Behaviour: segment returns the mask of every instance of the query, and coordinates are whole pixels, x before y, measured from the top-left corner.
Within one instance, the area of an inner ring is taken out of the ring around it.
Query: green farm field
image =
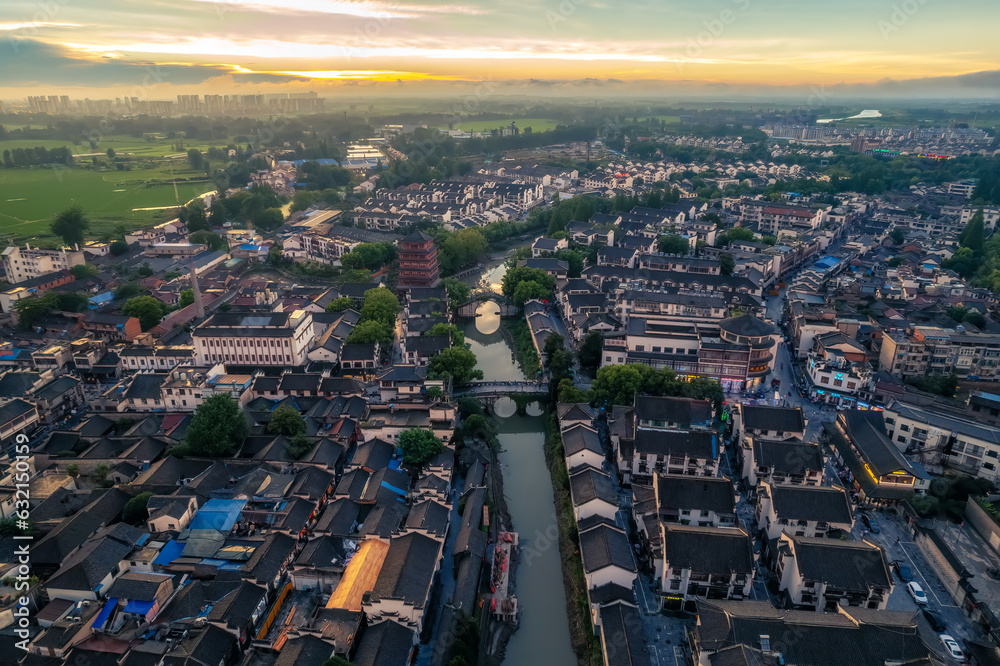
[[[162,220],[167,213],[156,208],[182,204],[214,188],[203,173],[190,169],[186,163],[175,159],[172,174],[168,165],[129,171],[99,171],[77,167],[72,169],[44,168],[0,169],[0,234],[18,241],[52,237],[48,226],[57,213],[73,205],[81,205],[91,222],[90,234],[96,236],[112,231],[116,226],[139,227]],[[171,178],[178,179],[176,191]]]
[[[511,122],[515,122],[517,126],[521,131],[530,126],[533,132],[538,132],[547,131],[553,129],[557,126],[557,122],[553,120],[534,118],[510,118],[508,119],[503,119],[480,121],[471,121],[458,122],[454,124],[455,129],[459,129],[470,132],[481,132],[504,127],[509,126]]]
[[[125,157],[132,155],[139,157],[162,157],[183,154],[190,148],[196,148],[204,152],[211,146],[224,147],[230,141],[221,139],[213,143],[191,142],[181,139],[183,151],[174,150],[178,140],[164,139],[147,140],[128,136],[109,135],[99,140],[95,151],[86,140],[74,145],[73,141],[44,139],[10,139],[0,140],[0,155],[5,150],[12,150],[16,148],[27,148],[42,147],[49,149],[68,146],[74,154],[106,153],[109,148],[113,148],[118,156]]]

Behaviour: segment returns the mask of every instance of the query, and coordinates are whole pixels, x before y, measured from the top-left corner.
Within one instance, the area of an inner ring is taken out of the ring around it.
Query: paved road
[[[983,640],[983,633],[971,623],[940,581],[933,568],[920,551],[903,519],[892,512],[873,512],[881,531],[877,534],[870,533],[860,519],[856,521],[852,534],[857,539],[863,539],[883,547],[890,562],[897,560],[908,565],[916,582],[923,588],[929,599],[928,607],[941,615],[947,627],[946,631],[961,643],[971,639]],[[909,594],[904,583],[894,574],[895,587],[889,598],[887,610],[915,612],[917,621],[930,635],[935,633],[918,612],[920,608]],[[945,538],[958,537],[957,529],[944,528]],[[938,650],[939,644],[930,644],[931,649]],[[964,542],[969,545],[971,540],[965,536]]]

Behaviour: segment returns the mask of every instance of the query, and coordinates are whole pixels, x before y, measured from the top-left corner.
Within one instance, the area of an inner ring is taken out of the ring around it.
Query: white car
[[[940,639],[944,645],[946,650],[952,658],[960,662],[964,662],[965,658],[964,654],[957,642],[951,635],[940,635]]]
[[[910,594],[918,605],[926,605],[928,602],[928,598],[920,585],[916,582],[912,582],[907,583],[907,589]]]

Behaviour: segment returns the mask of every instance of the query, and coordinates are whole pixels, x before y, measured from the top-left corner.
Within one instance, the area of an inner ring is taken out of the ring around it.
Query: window
[[[645,346],[643,345],[637,345],[636,347],[636,351],[641,352],[642,352],[645,350]]]
[[[835,379],[834,382],[834,386],[839,387],[843,386],[843,380],[841,379]]]
[[[654,353],[660,353],[661,351],[661,347],[657,346],[655,346],[651,348]]]
[[[901,435],[897,437],[897,441],[901,443],[906,443],[906,437],[902,435]]]
[[[899,428],[901,432],[910,432],[910,426],[907,424],[902,424]]]
[[[820,378],[820,383],[823,384],[829,384],[829,379],[831,379],[827,376],[824,376]]]

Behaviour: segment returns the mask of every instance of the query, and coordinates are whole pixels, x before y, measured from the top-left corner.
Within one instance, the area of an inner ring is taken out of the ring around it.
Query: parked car
[[[965,658],[964,654],[957,642],[952,636],[944,634],[940,636],[940,639],[944,645],[947,653],[954,659],[960,662],[964,662]]]
[[[924,608],[921,612],[930,625],[933,630],[937,632],[942,632],[946,630],[946,626],[943,619],[939,613],[928,608]]]
[[[909,582],[913,580],[912,573],[908,565],[896,560],[893,565],[894,568],[901,581],[905,582]]]
[[[928,599],[921,586],[916,582],[912,581],[907,584],[907,589],[910,594],[918,605],[925,605],[928,603]]]
[[[871,533],[876,534],[880,533],[880,527],[878,522],[875,517],[867,514],[862,514],[861,519],[864,524],[868,529]]]

